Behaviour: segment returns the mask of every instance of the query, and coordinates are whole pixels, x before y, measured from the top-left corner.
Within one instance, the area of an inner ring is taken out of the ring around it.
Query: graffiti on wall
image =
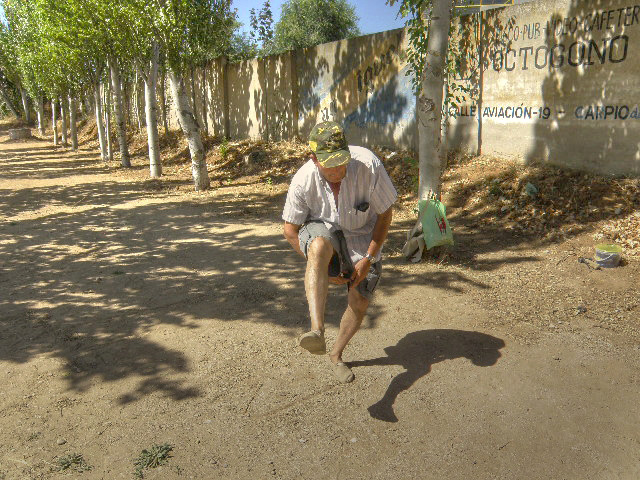
[[[482,118],[495,119],[516,120],[551,120],[564,118],[567,114],[567,109],[561,106],[527,106],[523,105],[518,106],[508,105],[486,107],[482,108]],[[577,120],[640,120],[640,105],[580,105],[569,111]],[[450,109],[450,113],[454,118],[463,117],[478,118],[478,105],[466,105]]]
[[[490,62],[495,71],[505,71],[552,68],[557,69],[565,67],[587,67],[609,63],[613,64],[625,62],[629,55],[629,36],[620,30],[640,25],[640,5],[633,5],[615,9],[590,12],[583,17],[576,16],[550,19],[545,22],[533,22],[511,25],[506,34],[509,44],[496,49],[491,53]],[[542,45],[528,45],[514,48],[509,45],[513,42],[544,39],[547,43]],[[595,32],[603,37],[599,39],[592,38]]]
[[[513,48],[498,49],[492,54],[491,63],[495,71],[512,71],[519,67],[522,71],[530,68],[543,69],[550,67],[558,69],[567,66],[575,67],[609,63],[620,63],[625,61],[628,55],[629,39],[628,35],[618,35],[610,39],[606,38],[599,41],[592,40],[586,41],[578,40],[567,46],[561,43],[557,43],[552,46],[541,45],[537,47],[531,46],[521,47],[517,50]]]
[[[389,131],[405,129],[414,118],[414,107],[415,101],[411,86],[411,79],[406,76],[407,64],[402,54],[404,41],[402,32],[387,37],[372,48],[372,52],[354,64],[346,63],[333,65],[330,75],[323,76],[301,101],[300,119],[314,118],[318,121],[332,120],[342,122],[348,134],[349,128],[382,128]]]
[[[592,99],[582,98],[585,94],[573,89],[558,96],[559,88],[568,88],[561,82],[562,75],[551,82],[550,87],[545,87],[541,77],[528,75],[542,69],[553,72],[559,69],[580,69],[576,78],[589,83],[589,69],[596,66],[605,67],[608,76],[612,67],[633,58],[632,29],[640,25],[640,5],[630,5],[623,7],[588,11],[572,16],[553,15],[545,21],[534,21],[518,22],[515,17],[506,32],[507,44],[490,50],[487,69],[503,78],[504,74],[512,72],[522,78],[509,77],[509,84],[515,81],[527,90],[536,85],[531,93],[536,97],[540,89],[550,88],[554,95],[537,105],[527,105],[518,101],[508,105],[502,98],[496,102],[487,99],[480,109],[473,101],[449,110],[453,118],[484,119],[500,123],[526,123],[562,120],[586,121],[625,121],[640,120],[640,107],[633,102],[606,99],[604,91]],[[616,71],[628,75],[629,66]],[[619,95],[620,91],[611,86],[611,93]],[[611,73],[607,81],[620,76]],[[516,97],[519,86],[512,92]]]
[[[332,121],[335,119],[338,112],[337,105],[335,101],[329,97],[329,102],[323,102],[323,106],[320,111],[321,119],[324,122],[328,121]]]
[[[482,109],[482,118],[507,119],[539,119],[546,120],[551,118],[552,114],[552,107],[546,106],[525,106],[524,104],[517,106],[512,105],[502,106],[487,106]],[[476,105],[470,106],[462,106],[451,109],[450,114],[454,117],[478,117],[478,109]],[[555,114],[560,117],[565,114],[564,108],[555,109]]]
[[[375,90],[375,80],[393,64],[395,60],[399,58],[398,54],[399,48],[395,45],[391,44],[387,50],[380,55],[380,57],[373,60],[372,64],[366,66],[363,74],[363,69],[358,69],[356,74],[357,80],[357,88],[360,93],[364,92],[371,93]]]
[[[398,126],[402,128],[410,124],[415,119],[415,99],[410,78],[406,75],[410,67],[406,64],[400,71],[396,72],[392,80],[387,82],[371,93],[367,92],[366,100],[344,118],[344,123],[347,128],[351,126],[363,129],[378,126],[394,129]]]

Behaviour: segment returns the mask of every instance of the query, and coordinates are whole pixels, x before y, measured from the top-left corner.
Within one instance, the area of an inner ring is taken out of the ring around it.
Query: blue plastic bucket
[[[595,260],[598,265],[603,268],[613,268],[618,266],[621,258],[622,249],[620,246],[613,244],[597,244],[596,247]]]

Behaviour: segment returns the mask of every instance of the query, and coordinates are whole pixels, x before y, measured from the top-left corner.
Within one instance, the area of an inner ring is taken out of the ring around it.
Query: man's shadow
[[[506,345],[503,340],[483,333],[446,329],[433,329],[414,332],[409,334],[399,341],[397,345],[384,348],[388,356],[368,360],[349,362],[350,367],[394,365],[401,365],[407,370],[393,378],[382,399],[368,408],[371,416],[376,419],[389,422],[398,422],[392,406],[401,392],[409,389],[418,379],[429,373],[433,364],[446,360],[458,358],[467,358],[476,366],[493,366],[501,356],[500,349]]]

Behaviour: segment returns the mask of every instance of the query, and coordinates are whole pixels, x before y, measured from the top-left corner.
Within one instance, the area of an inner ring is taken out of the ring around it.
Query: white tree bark
[[[53,142],[54,146],[58,146],[58,136],[57,119],[57,115],[58,105],[56,100],[52,98],[51,102],[52,116]]]
[[[421,82],[422,88],[417,100],[418,118],[419,162],[419,200],[428,199],[430,192],[440,194],[442,132],[441,128],[444,75],[452,5],[452,0],[433,0],[429,29],[426,60]]]
[[[13,103],[10,99],[4,87],[0,85],[0,94],[2,98],[7,106],[9,108],[16,118],[20,118],[20,115],[17,110]]]
[[[44,97],[41,95],[39,95],[38,100],[37,118],[38,122],[38,127],[40,135],[44,136],[45,134],[45,126],[44,122],[45,122],[44,118],[45,114],[44,109]]]
[[[209,188],[210,184],[210,180],[208,175],[200,129],[200,127],[195,118],[185,88],[183,78],[170,70],[169,75],[170,83],[180,126],[188,142],[191,157],[192,173],[195,188],[197,191]]]
[[[25,89],[21,88],[20,87],[20,91],[23,107],[25,114],[25,121],[27,124],[31,124],[30,104],[28,95]]]
[[[146,125],[148,140],[148,146],[150,166],[150,176],[154,178],[162,176],[162,168],[160,156],[158,134],[157,109],[156,90],[158,69],[159,51],[159,47],[155,41],[152,48],[152,54],[148,72],[144,72],[145,96]]]
[[[62,125],[61,135],[62,137],[62,145],[67,147],[68,143],[68,138],[67,134],[68,128],[68,112],[67,101],[63,96],[60,102]]]
[[[122,166],[127,168],[131,166],[126,133],[126,127],[123,109],[122,92],[119,68],[115,59],[111,59],[109,63],[113,93],[114,95],[114,111],[116,119],[117,133]]]
[[[145,93],[144,91],[145,87],[143,79],[139,79],[138,85],[139,87],[139,93],[138,97],[139,101],[138,111],[140,118],[141,128],[146,127],[146,114],[144,113],[146,110],[146,106]]]
[[[109,80],[107,84],[103,84],[103,89],[104,93],[103,97],[104,113],[105,131],[107,147],[108,158],[109,162],[113,161],[113,152],[111,138],[111,121],[110,108],[111,110]]]
[[[123,82],[123,93],[124,105],[125,109],[124,113],[126,125],[128,127],[132,127],[131,100],[131,87],[129,82]]]
[[[77,123],[77,108],[76,101],[70,94],[68,100],[69,105],[70,117],[70,129],[72,150],[77,152],[78,148]]]
[[[134,97],[135,101],[134,106],[134,113],[136,117],[138,129],[140,133],[143,126],[143,122],[142,111],[144,110],[144,106],[141,105],[143,101],[143,96],[140,92],[140,86],[139,73],[137,70],[136,72],[134,90]]]
[[[102,160],[106,163],[108,160],[108,156],[103,122],[102,115],[102,105],[100,91],[100,83],[96,82],[94,86],[94,95],[95,109],[96,125],[98,130],[98,134],[100,146],[101,156]]]
[[[166,80],[166,75],[164,72],[161,77],[160,96],[161,100],[161,104],[162,110],[161,109],[162,121],[164,130],[164,134],[167,135],[169,130],[167,118],[166,92],[166,85],[165,78]]]
[[[191,105],[193,109],[193,115],[197,122],[199,116],[197,106],[196,96],[195,77],[195,68],[191,66],[190,73]]]

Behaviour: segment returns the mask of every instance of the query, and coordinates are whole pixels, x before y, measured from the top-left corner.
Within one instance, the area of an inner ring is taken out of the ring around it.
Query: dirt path
[[[308,327],[302,280],[303,266],[282,239],[279,216],[285,185],[230,185],[199,195],[183,189],[153,189],[153,184],[102,165],[92,152],[69,153],[43,142],[9,143],[2,131],[0,153],[0,479],[81,478],[133,478],[135,456],[153,444],[171,443],[174,451],[165,466],[145,472],[145,478],[419,479],[640,479],[640,264],[635,259],[616,269],[594,272],[575,260],[590,251],[593,242],[586,234],[558,243],[531,245],[482,229],[459,225],[454,263],[407,265],[397,254],[407,223],[400,214],[390,237],[384,279],[364,327],[345,353],[358,378],[348,386],[336,384],[325,359],[304,354],[295,345],[295,338]],[[81,453],[92,471],[55,473],[56,460],[72,453]],[[334,338],[344,301],[335,290],[328,306],[328,338]]]

